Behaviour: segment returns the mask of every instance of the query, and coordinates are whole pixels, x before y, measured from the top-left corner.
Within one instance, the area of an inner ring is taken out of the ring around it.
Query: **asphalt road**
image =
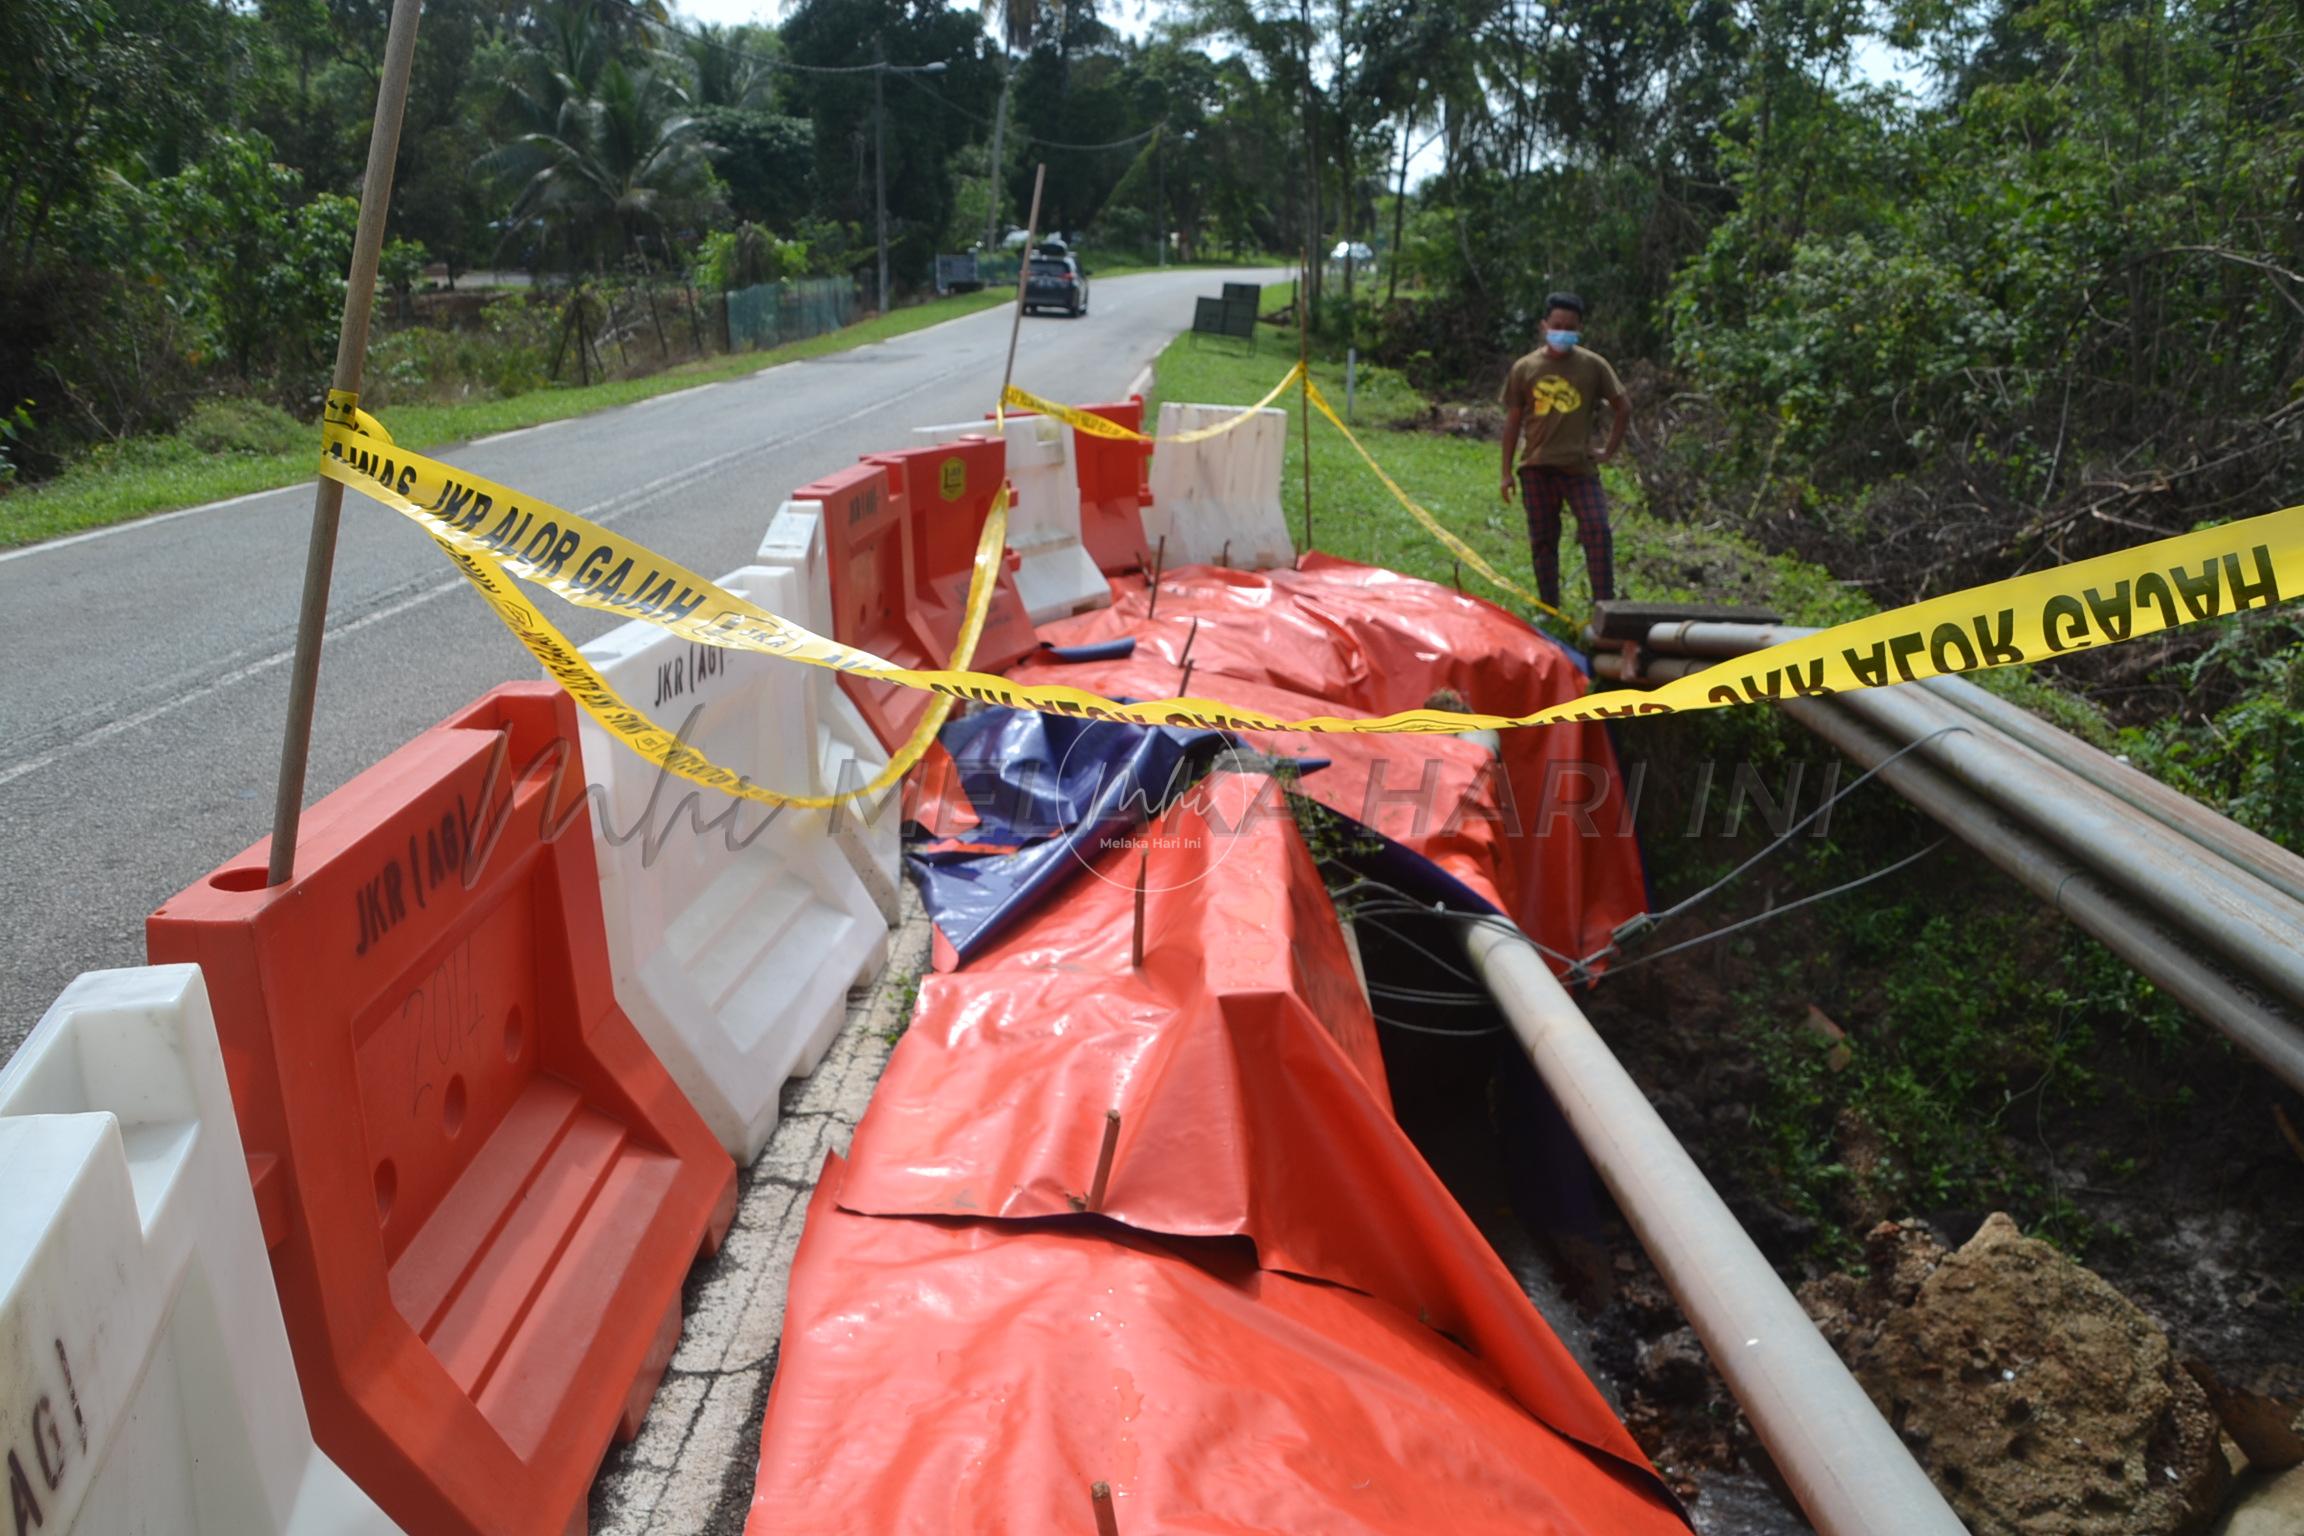
[[[0,596],[10,665],[0,670],[0,875],[0,1060],[11,1054],[66,982],[85,969],[142,964],[146,914],[268,833],[312,492],[308,484],[0,554]],[[976,418],[993,406],[1011,319],[1004,308],[962,318],[894,340],[561,423],[491,437],[434,454],[611,524],[708,573],[745,565],[785,493],[868,452],[905,444],[915,427]],[[308,804],[498,682],[538,676],[534,664],[411,521],[350,494],[338,553],[308,782]],[[1065,401],[1117,398],[1191,317],[1193,296],[1258,274],[1197,269],[1096,282],[1088,318],[1028,317],[1015,373],[1019,385]],[[556,604],[553,618],[580,642],[613,625],[611,617]]]

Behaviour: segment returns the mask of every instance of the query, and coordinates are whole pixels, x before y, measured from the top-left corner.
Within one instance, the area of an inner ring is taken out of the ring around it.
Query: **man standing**
[[[1543,346],[1515,362],[1505,383],[1501,497],[1510,501],[1516,477],[1526,514],[1539,593],[1546,604],[1557,607],[1560,599],[1559,559],[1560,509],[1564,500],[1573,512],[1594,599],[1613,598],[1612,537],[1599,467],[1614,457],[1629,425],[1630,403],[1610,363],[1579,344],[1585,304],[1575,293],[1555,293],[1547,299]],[[1597,402],[1610,404],[1610,424],[1605,446],[1593,447]]]

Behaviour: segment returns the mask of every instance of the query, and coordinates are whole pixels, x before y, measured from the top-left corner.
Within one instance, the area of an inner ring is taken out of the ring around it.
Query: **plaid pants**
[[[1599,474],[1578,474],[1546,466],[1524,465],[1518,470],[1539,594],[1546,603],[1557,606],[1560,599],[1559,548],[1561,503],[1565,500],[1575,516],[1578,540],[1583,549],[1593,598],[1603,600],[1614,597],[1612,539],[1605,494]]]

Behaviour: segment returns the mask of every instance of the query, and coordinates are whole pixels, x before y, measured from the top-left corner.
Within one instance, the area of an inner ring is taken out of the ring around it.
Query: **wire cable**
[[[1371,996],[1381,996],[1390,1001],[1410,1002],[1436,1007],[1468,1007],[1485,1008],[1493,1006],[1493,999],[1484,993],[1473,994],[1439,991],[1370,982],[1367,987]]]
[[[1507,1026],[1499,1024],[1476,1029],[1455,1029],[1415,1024],[1379,1013],[1372,1013],[1372,1017],[1385,1026],[1412,1033],[1447,1038],[1467,1039],[1484,1037],[1502,1032]]]
[[[765,68],[805,74],[851,76],[885,72],[906,81],[953,112],[984,126],[992,126],[992,119],[956,103],[927,85],[920,77],[921,65],[892,65],[883,60],[848,66],[815,65],[754,51],[669,19],[657,19],[635,0],[613,1],[648,25]],[[1054,140],[1026,132],[1018,132],[1019,143],[1037,144],[1044,147],[1075,151],[1095,151],[1128,147],[1145,142],[1166,126],[1166,119],[1131,137],[1099,144],[1082,144]]]
[[[1934,852],[1951,839],[1942,836],[1914,853],[1889,865],[1848,882],[1804,897],[1731,924],[1670,946],[1633,957],[1613,967],[1611,972],[1618,975],[1644,964],[1724,938],[1804,907],[1857,889],[1893,874]]]
[[[1775,853],[1807,827],[1899,758],[1950,732],[1965,732],[1969,729],[1960,723],[1944,726],[1912,741],[1888,756],[1827,798],[1811,812],[1794,823],[1767,845],[1713,883],[1650,918],[1643,928],[1657,926],[1684,913],[1732,883],[1755,866]],[[1597,959],[1617,947],[1612,944],[1609,949],[1586,959]]]

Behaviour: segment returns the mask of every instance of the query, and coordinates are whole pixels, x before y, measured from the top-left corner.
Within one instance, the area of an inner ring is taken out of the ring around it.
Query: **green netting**
[[[843,278],[820,278],[763,284],[726,293],[727,334],[730,350],[752,350],[809,338],[848,325],[855,316],[854,284]]]

